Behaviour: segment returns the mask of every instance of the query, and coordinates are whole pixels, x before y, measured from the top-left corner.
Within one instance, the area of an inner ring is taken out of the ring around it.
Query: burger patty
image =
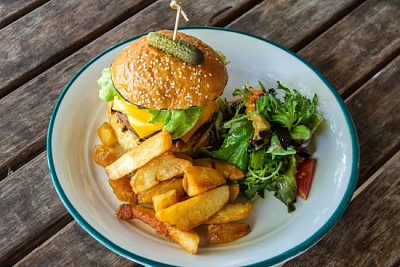
[[[113,110],[112,112],[122,121],[126,129],[127,130],[128,130],[137,136],[138,136],[134,129],[132,127],[129,122],[126,114],[116,111]]]

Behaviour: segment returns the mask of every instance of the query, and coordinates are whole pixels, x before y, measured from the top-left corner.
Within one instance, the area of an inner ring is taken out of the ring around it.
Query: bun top
[[[111,67],[112,79],[114,86],[125,99],[132,103],[145,108],[160,109],[185,109],[194,106],[204,106],[218,97],[222,94],[228,79],[228,75],[227,70],[221,58],[215,50],[195,37],[178,32],[177,39],[181,39],[199,48],[204,53],[204,60],[202,64],[198,65],[189,64],[150,45],[147,40],[147,35],[138,39],[125,48],[116,58]],[[172,37],[173,31],[164,30],[157,33]]]

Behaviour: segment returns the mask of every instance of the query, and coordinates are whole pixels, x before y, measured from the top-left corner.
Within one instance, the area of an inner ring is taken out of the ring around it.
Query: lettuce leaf
[[[271,122],[280,124],[290,130],[299,125],[305,125],[313,119],[319,120],[315,117],[318,99],[316,93],[311,100],[302,95],[295,89],[291,90],[284,86],[278,81],[276,89],[282,90],[284,93],[283,101],[276,96],[276,93],[270,93],[259,98],[257,100],[256,106],[258,111],[262,113],[265,117],[265,118]]]
[[[232,164],[243,170],[247,170],[248,160],[248,156],[247,152],[249,145],[248,141],[251,137],[253,133],[252,123],[247,120],[236,123],[230,130],[226,136],[223,143],[218,150],[212,151],[208,153],[213,157],[219,159],[223,160]]]
[[[163,122],[164,126],[163,130],[167,130],[171,135],[172,139],[177,139],[181,137],[191,130],[197,122],[203,110],[203,107],[190,107],[192,108],[177,110],[157,110],[149,109],[149,111],[153,116],[149,123]]]
[[[102,70],[102,75],[97,81],[97,83],[100,87],[99,94],[100,99],[105,102],[108,102],[113,100],[115,96],[121,97],[120,96],[120,95],[113,85],[111,77],[111,68],[106,68]]]

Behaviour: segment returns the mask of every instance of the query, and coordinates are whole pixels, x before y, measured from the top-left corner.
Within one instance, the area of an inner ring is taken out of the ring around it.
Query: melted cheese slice
[[[162,122],[154,123],[149,123],[149,122],[153,116],[147,109],[143,109],[139,108],[135,105],[129,103],[122,99],[115,97],[113,103],[113,109],[126,114],[128,119],[129,123],[138,135],[141,138],[145,137],[155,132],[162,130],[164,126]]]
[[[139,108],[135,105],[129,103],[123,99],[115,97],[113,103],[112,109],[120,112],[126,114],[128,119],[129,123],[141,139],[158,131],[162,130],[164,126],[162,122],[154,123],[149,123],[153,115],[146,109]],[[194,127],[181,138],[186,143],[191,137],[203,124],[211,119],[218,107],[217,101],[213,101],[204,107],[204,109]]]
[[[205,106],[198,120],[192,129],[183,136],[180,139],[187,143],[188,141],[197,130],[206,122],[210,120],[216,111],[218,107],[218,105],[217,101],[212,101],[214,102],[211,102]]]

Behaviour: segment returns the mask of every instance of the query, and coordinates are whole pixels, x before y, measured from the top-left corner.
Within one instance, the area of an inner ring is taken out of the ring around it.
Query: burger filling
[[[173,139],[181,139],[186,143],[191,137],[203,124],[211,119],[216,111],[218,106],[216,102],[214,101],[203,107],[191,107],[187,109],[171,110],[159,110],[142,108],[127,101],[120,95],[113,85],[111,78],[111,73],[110,68],[102,70],[102,75],[98,82],[100,87],[99,96],[103,101],[108,102],[113,101],[112,110],[119,112],[126,115],[124,122],[128,121],[129,125],[128,129],[132,128],[135,134],[142,138],[152,135],[152,134],[161,130],[167,130],[171,135]]]

